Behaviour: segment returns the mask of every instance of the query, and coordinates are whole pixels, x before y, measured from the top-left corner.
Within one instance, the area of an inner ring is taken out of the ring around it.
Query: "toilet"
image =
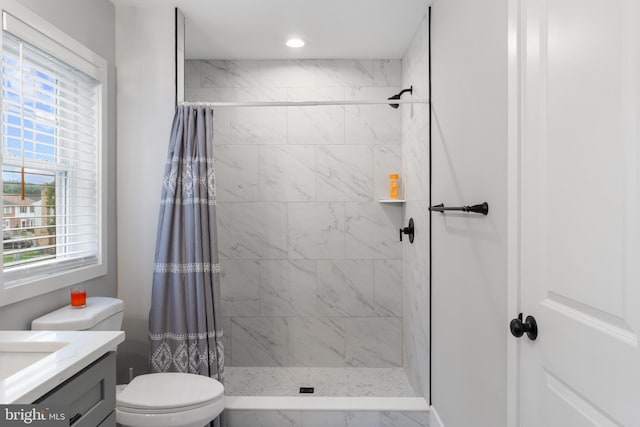
[[[116,420],[119,425],[133,427],[202,427],[217,417],[223,410],[225,405],[224,388],[220,382],[206,376],[182,373],[156,373],[136,376],[128,385],[117,386],[116,397]],[[66,306],[36,319],[32,323],[32,330],[75,330],[112,331],[121,329],[124,312],[124,305],[122,300],[106,297],[87,297],[86,307],[79,309]]]

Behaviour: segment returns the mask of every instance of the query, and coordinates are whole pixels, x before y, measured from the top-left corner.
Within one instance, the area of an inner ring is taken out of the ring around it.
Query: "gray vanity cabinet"
[[[62,405],[67,406],[71,427],[115,427],[115,392],[116,388],[115,379],[115,352],[109,352],[51,391],[33,403],[39,404]]]

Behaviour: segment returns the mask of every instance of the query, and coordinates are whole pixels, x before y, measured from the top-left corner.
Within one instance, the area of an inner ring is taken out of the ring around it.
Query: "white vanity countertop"
[[[109,351],[115,351],[117,345],[124,341],[124,332],[118,331],[0,331],[0,352],[3,347],[26,345],[31,342],[50,343],[68,343],[58,350],[49,354],[0,381],[0,404],[29,404],[48,392],[74,375]]]

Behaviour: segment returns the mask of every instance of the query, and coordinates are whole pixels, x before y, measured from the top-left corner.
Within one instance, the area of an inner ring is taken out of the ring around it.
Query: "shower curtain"
[[[163,181],[160,214],[156,244],[151,307],[149,320],[150,362],[152,372],[181,372],[205,375],[223,382],[224,364],[224,353],[222,343],[222,325],[220,315],[220,294],[216,220],[215,176],[212,154],[213,112],[209,107],[181,105],[177,108],[172,127],[170,143]]]

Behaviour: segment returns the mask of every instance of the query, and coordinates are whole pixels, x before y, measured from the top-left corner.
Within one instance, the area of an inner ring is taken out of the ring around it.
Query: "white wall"
[[[108,180],[107,209],[107,218],[109,231],[108,240],[108,274],[89,281],[84,284],[90,296],[116,296],[116,246],[115,231],[116,227],[115,190],[115,168],[116,108],[115,61],[115,12],[114,7],[109,0],[97,0],[89,2],[85,0],[59,0],[54,2],[49,0],[18,0],[21,4],[27,7],[108,61],[108,83],[109,87],[108,98],[108,151],[107,158],[108,166],[106,175]],[[29,329],[31,320],[69,303],[68,289],[62,289],[38,297],[32,298],[0,308],[0,329],[11,330]]]
[[[508,333],[507,316],[506,231],[507,147],[507,0],[438,0],[432,7],[432,128],[433,203],[458,204],[489,203],[490,211],[487,217],[474,214],[433,214],[432,267],[433,335],[432,400],[446,427],[501,427],[506,425],[506,350]]]
[[[175,103],[174,8],[133,8],[116,6],[116,62],[118,69],[118,128],[117,159],[118,213],[118,296],[124,300],[125,310],[124,328],[127,340],[119,347],[118,375],[120,381],[127,379],[127,369],[133,366],[136,374],[145,373],[148,367],[148,316],[150,305],[152,276],[161,186]]]

